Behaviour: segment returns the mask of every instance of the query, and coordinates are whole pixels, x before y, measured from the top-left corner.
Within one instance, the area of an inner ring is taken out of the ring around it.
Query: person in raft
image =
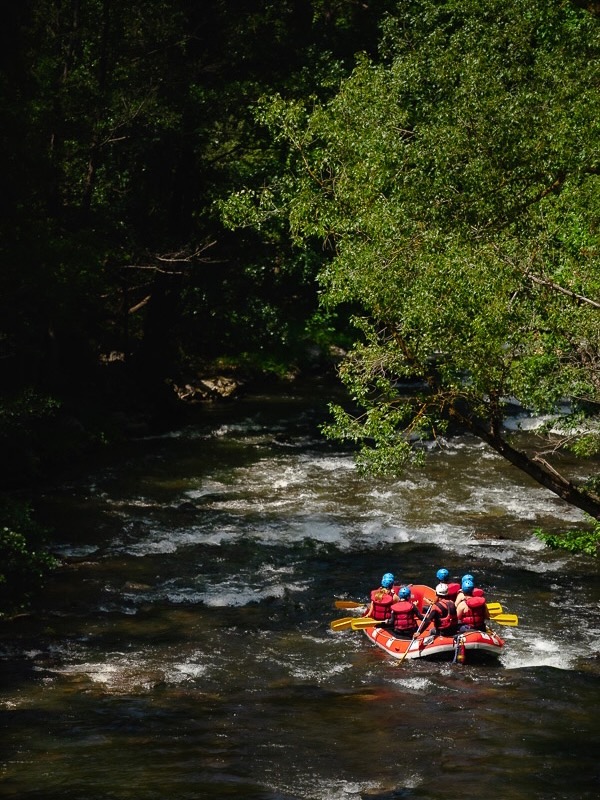
[[[391,607],[400,598],[393,592],[394,580],[394,575],[391,573],[385,573],[382,578],[380,587],[372,591],[369,605],[364,615],[378,621],[384,622],[388,621],[391,615]]]
[[[457,612],[455,603],[447,598],[448,590],[448,584],[441,583],[436,586],[436,598],[432,605],[425,611],[425,615],[427,622],[433,624],[429,633],[435,636],[453,636],[457,631],[458,626],[457,619]]]
[[[455,600],[457,607],[460,602],[464,599],[464,592],[462,586],[463,582],[467,581],[471,581],[473,583],[473,587],[475,587],[475,580],[473,574],[466,574],[462,576],[458,591]]]
[[[460,584],[456,582],[449,582],[449,571],[445,568],[441,568],[437,571],[436,576],[438,583],[443,583],[447,584],[448,588],[446,599],[456,602],[457,595],[461,588]]]
[[[391,606],[391,612],[390,625],[393,631],[398,637],[411,639],[416,632],[419,626],[418,620],[423,619],[423,614],[420,613],[411,599],[411,589],[407,586],[401,586],[398,592],[399,600]]]
[[[449,571],[445,568],[441,568],[437,570],[436,576],[438,584],[441,583],[448,583]]]
[[[459,632],[464,632],[470,630],[475,630],[486,631],[486,622],[490,617],[483,590],[475,588],[473,580],[468,578],[462,580],[462,597],[457,606],[457,616],[459,627]]]

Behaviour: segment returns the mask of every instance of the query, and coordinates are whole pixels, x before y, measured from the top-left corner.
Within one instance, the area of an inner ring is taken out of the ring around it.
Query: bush
[[[29,506],[6,498],[0,499],[0,617],[14,613],[27,607],[35,593],[39,591],[47,574],[59,564],[55,558],[43,550],[44,531],[33,520]]]
[[[580,530],[572,530],[557,534],[552,534],[540,529],[534,530],[534,534],[548,546],[555,549],[563,549],[575,553],[584,553],[597,558],[600,545],[600,521],[590,518],[592,529],[588,531]]]

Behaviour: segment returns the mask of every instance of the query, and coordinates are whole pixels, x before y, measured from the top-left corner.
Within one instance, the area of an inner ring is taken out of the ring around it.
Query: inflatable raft
[[[398,659],[412,659],[432,657],[457,661],[469,660],[470,655],[489,657],[498,656],[503,650],[504,642],[496,633],[489,629],[485,632],[473,630],[450,636],[432,636],[427,625],[425,629],[416,639],[403,639],[394,635],[389,628],[381,627],[363,628],[365,635],[376,645],[392,657]],[[421,613],[435,598],[435,591],[430,587],[418,585],[411,585],[411,599],[416,600]]]

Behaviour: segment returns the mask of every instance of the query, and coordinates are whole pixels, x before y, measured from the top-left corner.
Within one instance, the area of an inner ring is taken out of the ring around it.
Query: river
[[[297,390],[287,395],[250,397],[203,410],[195,423],[159,436],[141,438],[48,491],[39,505],[54,531],[52,549],[64,562],[49,583],[42,608],[2,626],[0,644],[2,747],[0,797],[48,800],[226,800],[395,800],[401,798],[478,800],[495,796],[503,800],[595,800],[600,794],[598,689],[600,626],[598,567],[595,559],[549,550],[531,532],[537,526],[558,531],[581,520],[581,514],[532,482],[475,439],[454,437],[428,451],[425,469],[392,481],[359,476],[350,453],[322,440],[318,428],[326,410],[318,392]],[[389,569],[402,581],[435,585],[435,571],[444,565],[454,578],[470,571],[489,597],[519,617],[519,627],[496,627],[507,643],[499,660],[488,664],[392,661],[360,632],[332,632],[329,621],[349,613],[333,609],[335,597],[363,600]]]

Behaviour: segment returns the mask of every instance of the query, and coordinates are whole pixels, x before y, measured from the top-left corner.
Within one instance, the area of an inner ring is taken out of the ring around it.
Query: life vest
[[[485,616],[486,606],[486,602],[484,597],[480,597],[465,596],[464,601],[467,607],[466,611],[463,615],[460,621],[462,625],[467,625],[475,629],[483,630],[485,627],[486,614]]]
[[[416,611],[413,603],[407,600],[401,600],[391,606],[391,610],[394,614],[393,630],[398,631],[415,631],[418,626],[416,620]]]
[[[445,599],[438,599],[433,605],[439,610],[440,614],[439,623],[437,627],[439,631],[444,631],[452,628],[456,628],[457,624],[457,616],[456,607],[453,601]]]
[[[378,621],[381,621],[389,619],[391,612],[391,607],[393,603],[393,596],[390,592],[379,599],[376,598],[381,590],[377,589],[371,592],[371,600],[373,605],[372,612],[372,618]]]
[[[456,583],[448,583],[447,599],[454,601],[456,601],[456,598],[461,588],[460,584]]]

